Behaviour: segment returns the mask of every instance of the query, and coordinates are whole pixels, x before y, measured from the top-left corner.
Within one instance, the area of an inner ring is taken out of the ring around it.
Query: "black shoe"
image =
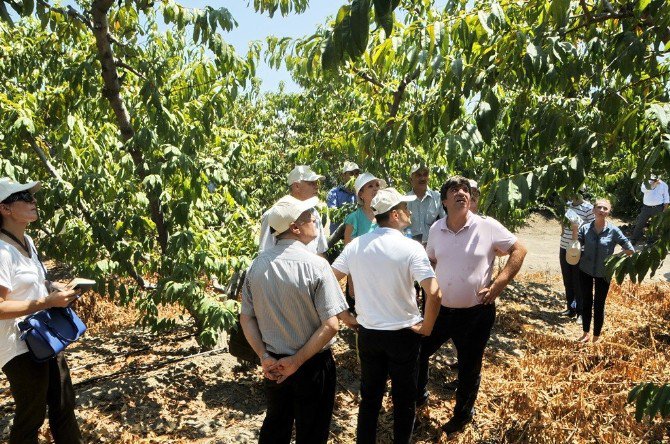
[[[448,422],[444,424],[441,428],[447,435],[458,432],[462,431],[468,423],[472,422],[473,418],[474,417],[470,416],[465,418],[460,418],[452,417]]]
[[[444,388],[449,391],[456,391],[458,387],[458,379],[455,379],[451,381],[444,384]]]
[[[568,309],[567,309],[559,314],[563,316],[574,317],[576,313],[576,312],[572,310]]]

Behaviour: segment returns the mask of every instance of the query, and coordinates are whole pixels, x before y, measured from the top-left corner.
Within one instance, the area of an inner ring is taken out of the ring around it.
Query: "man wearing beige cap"
[[[265,378],[264,384],[267,403],[267,413],[260,431],[260,443],[290,443],[294,421],[296,428],[296,443],[327,443],[334,402],[336,382],[335,363],[330,349],[338,329],[338,315],[348,316],[348,306],[327,261],[311,252],[306,246],[318,236],[313,208],[319,202],[315,196],[302,201],[289,196],[281,199],[266,213],[268,223],[277,244],[260,253],[248,269],[243,287],[240,321],[246,338],[260,358]]]
[[[416,196],[415,200],[408,202],[408,206],[412,214],[412,221],[409,230],[413,239],[420,242],[424,245],[426,244],[429,230],[432,224],[437,220],[445,216],[445,212],[438,192],[430,189],[428,186],[429,182],[429,170],[425,164],[415,164],[410,171],[410,182],[412,189],[407,196]]]
[[[314,172],[309,166],[299,165],[294,168],[288,175],[288,182],[290,193],[284,198],[292,198],[303,201],[317,196],[319,189],[319,182],[325,178],[325,177]],[[313,208],[313,212],[316,219],[315,225],[317,230],[317,237],[309,243],[308,247],[310,251],[322,255],[325,253],[328,248],[327,238],[324,231],[320,216],[317,210]],[[272,248],[275,244],[275,238],[271,235],[266,212],[261,219],[261,227],[259,243],[259,252],[263,252],[267,249]]]
[[[342,180],[341,184],[333,188],[328,192],[326,200],[327,206],[331,208],[338,208],[348,203],[352,204],[356,203],[356,197],[354,191],[347,186],[352,177],[356,178],[360,173],[360,167],[354,162],[345,161],[341,174]]]
[[[336,277],[340,280],[348,274],[352,275],[356,297],[357,321],[359,325],[358,348],[361,367],[361,396],[357,432],[357,443],[375,443],[378,417],[386,387],[387,377],[391,377],[394,423],[394,443],[410,443],[414,424],[419,350],[422,336],[430,334],[439,310],[441,296],[433,270],[424,248],[418,243],[404,236],[402,231],[410,224],[410,212],[407,205],[416,196],[403,196],[393,188],[386,188],[378,191],[371,203],[379,227],[373,231],[353,239],[332,264]],[[416,302],[413,283],[416,279],[428,294],[425,316],[423,320]]]

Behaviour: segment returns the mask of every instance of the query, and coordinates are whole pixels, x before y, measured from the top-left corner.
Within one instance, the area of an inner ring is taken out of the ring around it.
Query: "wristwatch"
[[[261,361],[265,360],[267,358],[271,357],[271,356],[267,351],[265,352],[261,355]]]

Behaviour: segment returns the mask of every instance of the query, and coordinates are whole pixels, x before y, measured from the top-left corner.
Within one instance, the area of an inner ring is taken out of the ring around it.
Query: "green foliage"
[[[642,421],[643,417],[648,416],[651,423],[658,414],[662,418],[666,418],[670,416],[670,384],[658,385],[654,383],[649,382],[636,385],[631,391],[628,396],[628,403],[635,403],[635,418],[638,422]]]

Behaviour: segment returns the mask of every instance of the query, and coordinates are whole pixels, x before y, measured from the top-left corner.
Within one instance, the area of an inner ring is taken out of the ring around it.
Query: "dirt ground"
[[[559,224],[536,214],[518,234],[530,249],[521,276],[501,295],[495,327],[486,354],[475,422],[462,433],[447,439],[438,428],[449,418],[455,396],[443,383],[454,379],[457,372],[446,364],[454,354],[447,346],[435,355],[429,387],[432,396],[428,406],[418,412],[414,439],[419,443],[454,442],[462,443],[535,442],[670,442],[670,422],[638,423],[633,420],[633,406],[626,404],[626,395],[636,381],[666,381],[670,372],[670,291],[668,263],[647,285],[613,286],[608,302],[606,324],[601,344],[580,346],[575,343],[582,327],[558,314],[563,308],[558,253]],[[135,312],[101,301],[95,308],[100,323],[89,323],[90,331],[67,352],[77,396],[77,414],[87,443],[255,443],[265,413],[261,371],[241,365],[223,349],[203,352],[196,344],[193,327],[185,323],[173,331],[155,336],[132,327]],[[355,349],[355,335],[344,327],[334,348],[338,369],[338,387],[330,441],[336,443],[354,443],[359,393],[359,369]],[[13,406],[4,374],[0,378],[0,441],[8,438]],[[379,443],[392,443],[392,402],[386,398],[379,422]],[[46,427],[42,442],[48,442]]]

